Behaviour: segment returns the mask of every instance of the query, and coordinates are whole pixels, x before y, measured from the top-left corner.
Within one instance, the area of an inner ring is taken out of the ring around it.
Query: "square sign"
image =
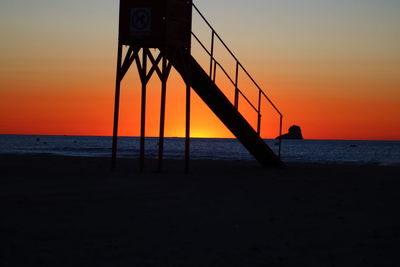
[[[151,32],[151,8],[132,8],[130,14],[130,33],[135,35],[136,34],[143,35],[150,34]]]

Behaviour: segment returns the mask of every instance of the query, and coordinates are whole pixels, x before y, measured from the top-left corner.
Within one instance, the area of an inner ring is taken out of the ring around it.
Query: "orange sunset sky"
[[[293,124],[301,125],[306,139],[347,139],[400,140],[400,0],[323,0],[253,0],[249,1],[229,0],[199,0],[194,1],[256,80],[265,90],[284,115],[284,131]],[[119,0],[60,1],[48,0],[29,1],[15,0],[0,1],[0,134],[99,135],[112,135]],[[133,67],[122,84],[120,128],[119,134],[123,136],[139,136],[140,83]],[[166,136],[183,136],[185,123],[184,109],[185,87],[176,72],[172,72],[168,85],[167,100]],[[201,100],[193,92],[192,97],[192,137],[233,137]],[[160,83],[155,79],[148,85],[147,136],[158,136],[159,127]],[[278,118],[267,110],[262,126],[262,137],[273,138],[278,135]],[[207,42],[209,34],[195,17],[193,28]],[[200,62],[206,62],[206,58],[194,43],[193,52]],[[231,63],[230,59],[221,51],[217,58],[226,63]],[[248,82],[243,78],[241,85],[250,90]],[[254,114],[246,112],[246,116],[253,121]],[[228,84],[223,78],[217,84],[224,85]],[[232,91],[227,87],[226,91],[229,98]]]

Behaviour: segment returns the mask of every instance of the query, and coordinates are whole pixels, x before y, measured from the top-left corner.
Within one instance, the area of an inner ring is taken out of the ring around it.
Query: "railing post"
[[[261,136],[261,115],[262,114],[258,113],[258,117],[257,128],[257,132],[258,136],[262,137]]]
[[[261,136],[261,109],[261,90],[259,90],[258,103],[258,116],[257,131],[258,135]]]
[[[235,83],[235,94],[234,105],[237,110],[238,108],[239,96],[238,87],[238,83],[239,67],[239,63],[240,62],[236,61],[236,66]]]
[[[214,42],[215,32],[216,31],[212,30],[211,46],[211,50],[210,55],[211,53],[210,60],[210,78],[212,77],[213,69],[214,52]]]
[[[282,131],[283,117],[284,116],[280,115],[280,127],[279,142],[279,150],[278,155],[280,159],[281,157],[281,148],[282,140],[281,135],[282,137]]]
[[[214,71],[212,79],[213,79],[214,84],[215,84],[216,78],[217,64],[217,63],[214,59]]]

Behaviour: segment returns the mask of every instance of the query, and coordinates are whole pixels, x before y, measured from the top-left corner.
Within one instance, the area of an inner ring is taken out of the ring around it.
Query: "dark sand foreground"
[[[183,161],[167,161],[165,174],[154,172],[156,161],[147,162],[148,170],[140,175],[137,169],[137,160],[119,159],[119,170],[111,175],[109,171],[109,159],[44,156],[3,156],[0,161],[0,266],[239,266],[400,266],[400,218],[399,214],[400,194],[400,167],[316,165],[293,165],[283,170],[263,169],[255,162],[211,161],[193,161],[190,175],[183,174]]]

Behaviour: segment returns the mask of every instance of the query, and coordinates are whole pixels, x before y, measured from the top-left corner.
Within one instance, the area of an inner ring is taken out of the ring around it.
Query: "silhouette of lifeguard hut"
[[[145,140],[146,102],[146,86],[153,74],[156,73],[162,83],[159,143],[159,161],[158,168],[162,171],[163,164],[164,134],[167,80],[172,66],[171,58],[185,66],[186,57],[190,55],[191,37],[192,5],[192,0],[120,0],[120,6],[119,39],[117,65],[117,76],[112,155],[112,165],[115,169],[117,146],[118,119],[119,107],[120,83],[133,62],[136,61],[136,65],[142,85],[141,116],[140,163],[140,169],[143,170],[144,166]],[[189,159],[190,87],[187,81],[186,122],[186,168],[188,168]],[[149,48],[156,48],[159,52],[158,56],[154,57]],[[128,46],[129,48],[125,55],[125,59],[122,61],[123,46]],[[185,74],[181,76],[186,82],[189,78],[189,71],[185,69]]]
[[[261,88],[254,82],[259,90],[259,97],[258,104],[251,104],[258,114],[258,124],[255,130],[240,113],[238,108],[240,95],[247,99],[238,86],[239,71],[243,71],[254,81],[248,73],[193,3],[192,0],[120,0],[119,40],[118,46],[116,85],[112,154],[112,169],[116,167],[120,90],[120,85],[125,75],[135,61],[141,82],[140,170],[144,169],[145,147],[146,93],[146,85],[155,73],[161,81],[160,126],[159,138],[158,167],[161,172],[163,168],[164,135],[167,82],[172,65],[183,79],[186,85],[186,119],[185,142],[185,170],[189,169],[190,139],[190,97],[191,87],[215,114],[262,165],[271,166],[282,166],[282,163],[277,155],[265,144],[260,135],[261,115],[261,102],[264,97],[269,101],[281,116],[280,124],[282,128],[282,116]],[[220,40],[236,61],[236,77],[230,79],[235,85],[235,98],[232,104],[215,83],[217,68],[227,74],[223,67],[214,57],[214,39]],[[192,31],[192,12],[194,8],[212,30],[211,48],[209,51]],[[191,54],[191,44],[192,36],[197,40],[210,56],[210,72],[207,74]],[[159,54],[155,56],[150,50],[152,48],[156,49]]]

